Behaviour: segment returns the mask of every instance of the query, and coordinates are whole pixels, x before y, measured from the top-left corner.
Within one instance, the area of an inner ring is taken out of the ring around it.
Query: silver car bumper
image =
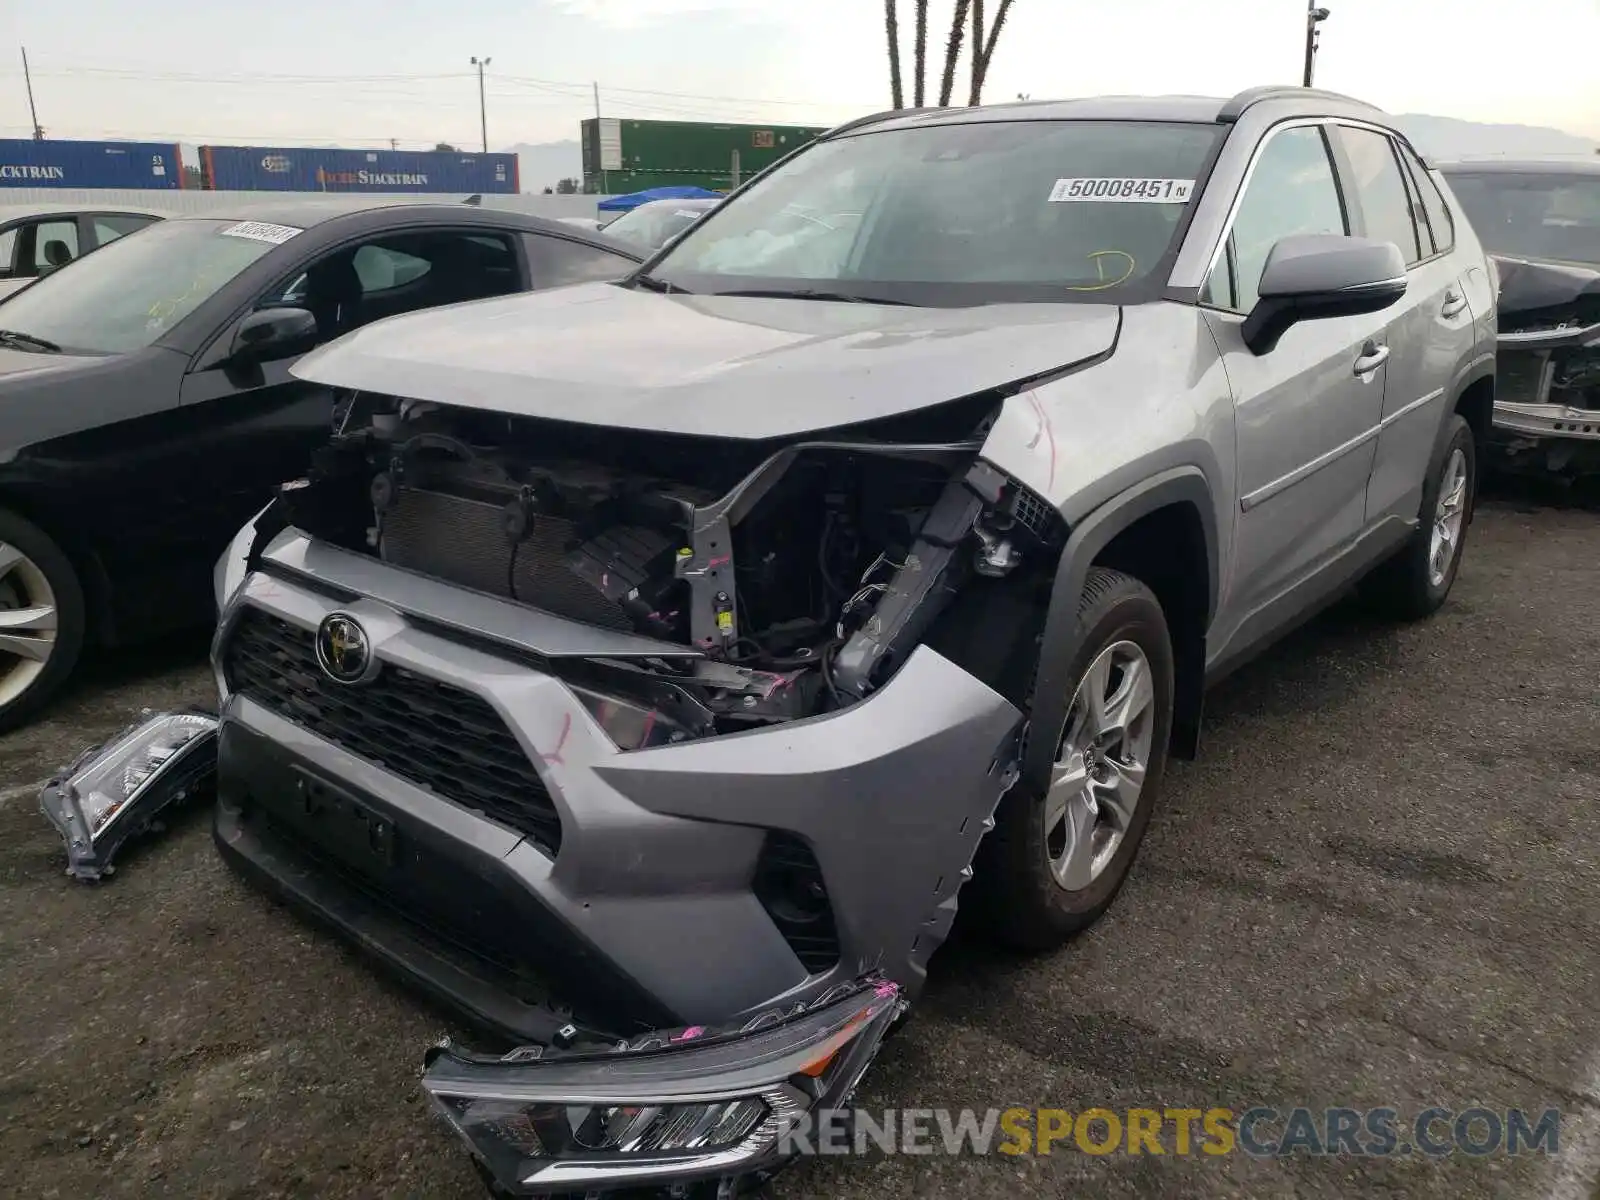
[[[921,987],[928,959],[947,934],[979,840],[1010,779],[1018,710],[976,678],[924,647],[871,699],[837,713],[753,732],[630,751],[620,750],[552,662],[639,651],[635,638],[546,616],[312,542],[290,529],[271,540],[252,573],[239,561],[218,565],[222,612],[214,652],[222,696],[216,839],[228,859],[316,913],[469,1016],[516,1040],[540,1040],[550,1003],[608,1036],[668,1025],[738,1024],[781,1006],[805,1002],[876,969],[911,999]],[[336,610],[361,621],[381,670],[371,688],[329,684],[295,650]],[[774,856],[804,875],[797,914],[762,889]],[[250,627],[283,639],[240,655]],[[498,796],[487,795],[483,780],[504,780]],[[554,981],[543,998],[534,978]]]

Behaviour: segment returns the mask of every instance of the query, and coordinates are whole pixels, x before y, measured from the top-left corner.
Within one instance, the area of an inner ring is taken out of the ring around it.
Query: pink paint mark
[[[602,586],[602,589],[609,589],[609,572],[602,572],[601,582]]]
[[[671,1039],[674,1042],[683,1042],[692,1040],[703,1035],[705,1031],[703,1026],[693,1026],[686,1029],[682,1032]]]
[[[554,751],[547,753],[541,753],[541,760],[548,765],[565,765],[562,752],[570,734],[572,722],[570,713],[564,715],[562,727],[557,746]]]
[[[887,981],[876,986],[874,993],[877,998],[889,998],[898,995],[899,989],[899,985],[891,981]]]
[[[1041,428],[1040,433],[1049,438],[1049,483],[1053,486],[1056,471],[1057,449],[1052,427],[1048,417],[1034,392],[1030,391],[1027,395],[1029,401],[1040,422]],[[1033,441],[1029,443],[1029,448],[1035,448],[1040,436],[1036,435]]]
[[[731,560],[731,556],[725,555],[710,560],[707,565],[707,570],[714,570],[720,567],[728,564]]]

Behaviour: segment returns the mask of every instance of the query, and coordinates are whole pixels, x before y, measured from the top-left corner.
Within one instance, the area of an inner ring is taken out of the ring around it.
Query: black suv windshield
[[[120,238],[0,302],[0,328],[55,343],[67,350],[94,353],[127,353],[152,344],[256,260],[275,248],[273,241],[261,236],[245,236],[262,228],[235,221],[172,218]],[[293,232],[282,227],[268,226],[280,236]]]
[[[1600,265],[1600,174],[1542,172],[1474,171],[1455,168],[1445,170],[1446,178],[1482,242],[1490,252],[1503,255]]]
[[[688,231],[650,273],[654,278],[695,293],[792,292],[928,305],[967,304],[1016,300],[1122,299],[1170,258],[1191,197],[1197,194],[1220,128],[1207,124],[1064,121],[977,122],[861,132],[816,144],[755,183]]]

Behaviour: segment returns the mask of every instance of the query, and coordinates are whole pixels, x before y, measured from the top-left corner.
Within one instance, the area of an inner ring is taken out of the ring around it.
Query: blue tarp
[[[630,194],[612,197],[599,202],[598,209],[604,212],[627,212],[647,202],[669,199],[722,199],[722,193],[694,186],[677,185],[653,188]]]

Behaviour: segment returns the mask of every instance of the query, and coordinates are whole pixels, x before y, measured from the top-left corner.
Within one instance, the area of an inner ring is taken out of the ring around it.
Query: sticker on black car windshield
[[[1066,178],[1057,180],[1049,196],[1049,202],[1187,203],[1191,196],[1195,181],[1191,179],[1120,178]]]
[[[220,231],[222,235],[260,241],[280,246],[303,231],[299,228],[256,221],[243,221],[228,227]]]

